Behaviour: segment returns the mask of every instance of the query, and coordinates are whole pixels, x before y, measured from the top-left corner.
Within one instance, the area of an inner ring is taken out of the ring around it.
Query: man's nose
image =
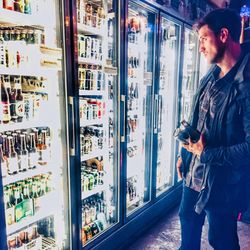
[[[203,44],[200,43],[199,46],[199,52],[202,53],[206,50],[205,49],[203,45]]]

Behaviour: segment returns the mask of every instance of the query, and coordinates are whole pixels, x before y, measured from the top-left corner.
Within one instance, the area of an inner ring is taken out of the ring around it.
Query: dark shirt
[[[197,130],[204,134],[205,138],[205,141],[210,141],[210,134],[211,126],[210,121],[216,114],[213,109],[216,106],[224,104],[219,102],[224,99],[220,97],[224,94],[223,87],[227,84],[231,83],[234,79],[236,73],[242,58],[240,58],[233,68],[223,77],[219,78],[220,69],[214,71],[213,76],[206,86],[204,90],[201,94],[199,100],[199,106],[200,106],[199,110],[198,119]],[[196,191],[200,192],[202,188],[202,184],[205,167],[205,164],[201,164],[199,157],[193,154],[192,158],[188,174],[187,174],[185,182],[187,186]]]

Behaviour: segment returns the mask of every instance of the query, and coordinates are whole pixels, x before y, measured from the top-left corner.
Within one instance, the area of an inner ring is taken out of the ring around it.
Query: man
[[[211,246],[216,250],[236,250],[240,249],[237,231],[237,215],[244,207],[245,178],[250,172],[250,54],[242,53],[239,41],[241,26],[240,16],[234,11],[229,9],[216,9],[208,14],[196,24],[200,44],[199,51],[203,53],[207,61],[213,65],[207,74],[201,81],[194,100],[193,109],[190,120],[191,126],[201,132],[200,140],[194,144],[190,139],[188,145],[183,145],[180,157],[177,162],[177,170],[180,176],[184,178],[183,194],[179,212],[182,234],[182,244],[179,250],[200,250],[202,228],[206,214],[208,219],[209,227],[208,239]]]

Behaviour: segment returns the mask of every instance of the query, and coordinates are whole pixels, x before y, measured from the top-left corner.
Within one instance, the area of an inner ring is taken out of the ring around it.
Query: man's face
[[[225,51],[225,43],[223,43],[220,39],[220,34],[216,36],[212,30],[207,26],[209,25],[205,25],[200,28],[198,32],[199,42],[199,51],[204,54],[205,57],[208,63],[219,63],[223,56]]]

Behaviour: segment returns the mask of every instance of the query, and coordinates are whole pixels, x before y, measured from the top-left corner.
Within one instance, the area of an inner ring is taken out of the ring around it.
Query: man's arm
[[[238,164],[243,161],[245,163],[250,162],[250,99],[249,97],[243,100],[242,103],[242,115],[243,127],[245,135],[245,141],[239,144],[234,145],[226,147],[209,148],[209,146],[204,148],[200,156],[201,163],[215,163],[221,165],[228,164],[233,165]]]

